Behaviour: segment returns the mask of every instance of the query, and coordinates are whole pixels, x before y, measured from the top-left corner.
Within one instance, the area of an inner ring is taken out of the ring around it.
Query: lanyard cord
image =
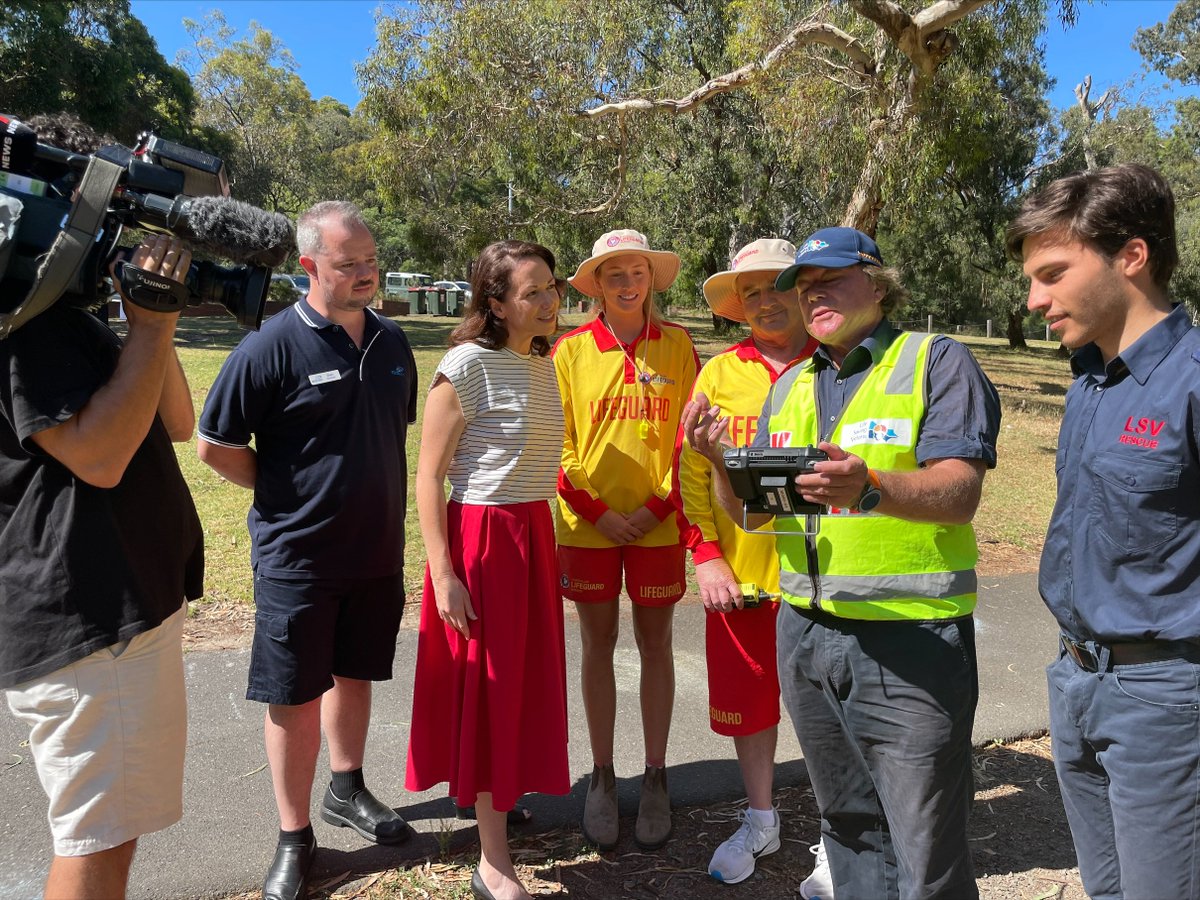
[[[632,362],[636,372],[636,380],[640,386],[641,403],[639,404],[638,427],[639,437],[644,441],[648,439],[650,434],[649,411],[649,388],[651,377],[645,367],[647,361],[649,340],[650,318],[647,314],[643,337],[642,364],[637,363],[636,353],[632,355],[616,335],[606,316],[602,312],[601,317],[606,327],[614,339],[623,350],[626,359]]]
[[[648,353],[648,347],[650,324],[650,317],[645,315],[645,329],[643,334],[642,359],[640,365],[635,354],[629,353],[624,343],[616,336],[615,331],[607,319],[606,314],[602,313],[601,319],[615,340],[623,349],[627,358],[633,363],[637,376],[637,380],[642,386],[642,391],[644,396],[650,380],[650,375],[645,369]]]

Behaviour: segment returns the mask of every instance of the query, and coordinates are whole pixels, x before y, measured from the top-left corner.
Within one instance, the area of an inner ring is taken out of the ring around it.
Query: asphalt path
[[[244,700],[248,650],[189,653],[185,659],[190,722],[183,822],[141,840],[131,879],[130,898],[210,898],[257,890],[271,858],[278,826],[262,742],[263,706]],[[406,793],[403,783],[416,637],[414,614],[400,631],[395,681],[376,687],[365,774],[375,794],[397,808],[420,833],[403,847],[381,848],[364,842],[351,831],[314,820],[320,850],[314,869],[315,884],[345,875],[372,873],[437,855],[444,845],[455,847],[474,841],[473,824],[457,821],[444,787],[420,794]],[[1055,652],[1056,627],[1037,596],[1035,575],[982,579],[976,616],[981,695],[973,736],[978,745],[1044,731],[1048,724],[1044,668]],[[669,779],[675,805],[705,805],[744,797],[731,740],[713,734],[708,727],[702,606],[690,601],[677,607],[675,638],[677,695],[669,751]],[[12,900],[37,900],[51,857],[45,801],[25,743],[27,735],[11,715],[0,714],[0,798],[5,812],[0,827],[0,896]],[[643,758],[637,690],[639,668],[627,603],[623,601],[622,633],[617,653],[618,707],[616,761],[622,816],[635,814]],[[580,653],[577,625],[569,610],[567,624],[572,792],[568,797],[529,796],[538,829],[577,827],[591,766],[577,676]],[[807,781],[801,755],[786,717],[780,727],[776,783],[783,787]],[[314,813],[328,772],[324,751],[318,765]]]

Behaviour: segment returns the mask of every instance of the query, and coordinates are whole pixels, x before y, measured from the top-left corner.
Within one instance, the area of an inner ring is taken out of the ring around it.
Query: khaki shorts
[[[184,751],[186,742],[186,704],[181,643],[185,606],[158,627],[94,653],[59,670],[6,691],[9,708],[30,727],[30,747],[41,784],[49,798],[49,820],[56,856],[81,856],[114,848],[140,836],[167,827],[181,819]]]

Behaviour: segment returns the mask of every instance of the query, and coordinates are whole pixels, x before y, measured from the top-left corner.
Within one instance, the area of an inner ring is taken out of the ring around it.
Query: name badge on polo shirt
[[[339,370],[332,370],[324,372],[309,375],[309,380],[312,385],[318,385],[335,381],[340,380],[342,376]]]

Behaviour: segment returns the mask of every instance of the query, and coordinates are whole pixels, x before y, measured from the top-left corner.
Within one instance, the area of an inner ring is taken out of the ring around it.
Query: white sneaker
[[[773,810],[773,823],[761,828],[747,810],[740,814],[742,824],[734,835],[719,846],[711,859],[708,872],[716,880],[729,884],[739,883],[753,874],[757,857],[771,854],[780,849],[780,821],[778,812]]]
[[[823,842],[810,846],[809,851],[815,855],[814,870],[800,885],[800,896],[806,900],[834,900],[834,887],[826,853]]]

